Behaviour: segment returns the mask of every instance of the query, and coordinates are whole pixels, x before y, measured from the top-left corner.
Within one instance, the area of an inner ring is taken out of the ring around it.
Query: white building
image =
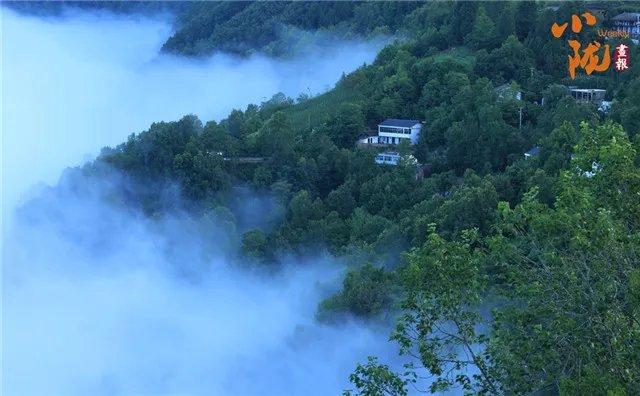
[[[495,92],[497,93],[498,99],[504,100],[511,99],[522,101],[522,92],[514,82],[503,84],[495,88]]]
[[[640,13],[625,12],[616,16],[612,18],[613,24],[616,29],[622,30],[628,32],[630,38],[637,40],[640,38]]]
[[[397,165],[400,160],[401,157],[399,153],[395,152],[382,152],[384,153],[379,153],[375,158],[375,163],[381,165]]]
[[[537,157],[540,153],[540,148],[536,146],[529,150],[524,153],[524,157],[527,158]]]
[[[417,120],[393,119],[387,119],[378,125],[378,144],[384,144],[397,145],[404,139],[408,140],[410,144],[416,144],[418,141],[422,126],[421,122]]]
[[[599,105],[605,98],[606,90],[602,89],[579,89],[575,87],[568,87],[570,91],[571,96],[578,101],[589,102],[593,102]]]
[[[381,165],[398,165],[401,161],[405,164],[414,166],[417,168],[421,167],[417,160],[414,156],[410,154],[402,155],[397,152],[382,152],[377,154],[375,158],[375,163]]]
[[[358,139],[358,144],[361,145],[365,146],[370,145],[379,145],[379,137],[376,135],[372,135],[362,134]]]

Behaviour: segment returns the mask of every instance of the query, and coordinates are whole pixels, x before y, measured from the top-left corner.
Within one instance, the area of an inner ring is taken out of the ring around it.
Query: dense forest
[[[50,0],[16,1],[10,0],[3,2],[3,5],[19,12],[32,15],[49,16],[62,16],[70,10],[101,11],[106,11],[118,14],[122,14],[149,15],[161,13],[169,13],[179,15],[186,12],[192,7],[194,3],[187,1],[139,1],[107,0],[85,1],[63,0]]]
[[[158,122],[115,148],[105,148],[97,160],[71,172],[101,178],[113,167],[139,188],[124,189],[111,198],[156,219],[169,211],[164,192],[178,183],[182,208],[198,221],[226,221],[232,234],[235,220],[227,205],[236,187],[241,186],[275,198],[275,213],[270,226],[241,231],[239,256],[258,268],[276,272],[284,255],[304,256],[323,251],[345,258],[349,267],[340,290],[319,305],[316,319],[330,324],[350,315],[367,321],[392,320],[397,324],[391,336],[408,365],[400,372],[393,372],[379,356],[353,367],[351,395],[405,394],[411,389],[430,391],[457,389],[479,394],[640,395],[640,65],[637,45],[625,38],[606,41],[613,47],[621,40],[630,47],[631,69],[567,76],[567,42],[553,38],[549,28],[591,9],[602,10],[599,27],[621,12],[640,9],[640,4],[625,2],[584,3],[496,2],[371,3],[233,2],[194,4],[179,14],[176,33],[165,43],[164,50],[192,56],[224,51],[245,55],[257,52],[281,55],[296,32],[335,34],[335,40],[384,34],[396,39],[379,52],[374,62],[342,77],[333,89],[319,96],[291,98],[276,93],[270,100],[233,111],[225,120],[204,122],[191,115],[174,122]],[[404,159],[396,166],[379,166],[374,161],[376,149],[355,146],[359,136],[388,117],[425,120],[418,145],[397,147]],[[572,98],[568,86],[605,89],[610,110]],[[583,43],[602,39],[586,28],[575,37]],[[524,152],[539,147],[538,154],[525,157]]]
[[[206,55],[218,50],[243,55],[247,55],[257,52],[264,53],[274,56],[288,56],[296,53],[298,49],[315,42],[329,34],[332,40],[390,34],[399,32],[402,28],[406,15],[420,6],[417,2],[242,2],[196,3],[185,12],[180,14],[177,25],[179,30],[164,44],[163,50],[184,55]]]

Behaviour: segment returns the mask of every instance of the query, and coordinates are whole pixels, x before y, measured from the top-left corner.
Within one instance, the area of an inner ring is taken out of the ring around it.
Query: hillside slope
[[[394,33],[402,26],[407,15],[420,6],[419,2],[333,2],[285,1],[283,2],[207,2],[195,3],[184,13],[179,16],[177,24],[178,28],[175,34],[167,40],[163,47],[164,51],[185,55],[196,56],[206,55],[216,51],[228,52],[241,55],[248,55],[255,52],[261,52],[277,56],[290,55],[297,42],[317,32],[331,33],[333,39],[346,38],[364,38],[373,33],[384,34]]]

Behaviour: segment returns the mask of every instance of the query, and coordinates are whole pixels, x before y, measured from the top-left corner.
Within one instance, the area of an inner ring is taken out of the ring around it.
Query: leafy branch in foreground
[[[421,371],[429,372],[429,391],[436,392],[459,386],[467,393],[486,394],[528,394],[538,392],[566,395],[588,394],[607,395],[628,395],[640,393],[640,253],[639,215],[640,211],[640,173],[637,144],[633,144],[619,125],[607,123],[592,128],[584,122],[580,128],[581,136],[569,169],[561,173],[556,201],[550,206],[539,201],[537,188],[532,188],[513,210],[506,202],[500,202],[492,234],[481,238],[476,231],[464,231],[460,238],[449,241],[437,234],[433,226],[425,244],[405,254],[405,265],[401,271],[404,296],[401,306],[403,311],[392,337],[400,344],[400,353],[419,363],[412,368],[415,379]],[[390,378],[369,370],[360,369],[352,379],[361,392],[380,389],[368,382]],[[487,319],[491,308],[490,327]]]
[[[461,241],[447,241],[438,235],[433,227],[423,247],[411,250],[405,257],[406,265],[402,272],[405,297],[401,304],[403,312],[391,337],[399,343],[401,354],[410,356],[420,362],[420,368],[428,370],[434,378],[429,388],[431,392],[443,391],[457,384],[467,391],[496,393],[497,387],[482,347],[486,340],[485,334],[480,330],[483,319],[478,310],[486,284],[486,277],[482,273],[482,255],[477,246],[478,234],[476,230],[467,230],[462,233]]]
[[[407,384],[416,380],[411,377],[408,379],[403,379],[389,369],[388,365],[379,364],[376,357],[369,356],[366,365],[358,364],[355,371],[350,376],[350,381],[356,386],[358,395],[369,396],[379,396],[390,395],[405,396],[408,394],[406,388]],[[345,390],[342,396],[350,396],[353,394],[351,390]]]

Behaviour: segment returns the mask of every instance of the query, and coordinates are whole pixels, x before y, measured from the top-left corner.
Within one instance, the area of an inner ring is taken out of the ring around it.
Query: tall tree
[[[328,134],[337,146],[342,147],[351,147],[354,145],[357,138],[365,129],[364,122],[364,115],[360,106],[352,103],[346,103],[340,107],[339,111],[336,117],[331,120],[327,123]]]
[[[453,10],[451,26],[451,31],[452,39],[455,44],[461,44],[466,36],[472,31],[474,24],[478,6],[477,3],[470,1],[456,1]]]
[[[538,15],[538,4],[534,1],[521,1],[517,4],[515,19],[515,29],[518,39],[522,41],[526,39],[535,29]]]
[[[465,42],[473,48],[475,49],[486,48],[491,48],[497,44],[498,34],[494,23],[487,14],[484,7],[480,6],[478,9],[474,24],[472,30],[465,38]]]

